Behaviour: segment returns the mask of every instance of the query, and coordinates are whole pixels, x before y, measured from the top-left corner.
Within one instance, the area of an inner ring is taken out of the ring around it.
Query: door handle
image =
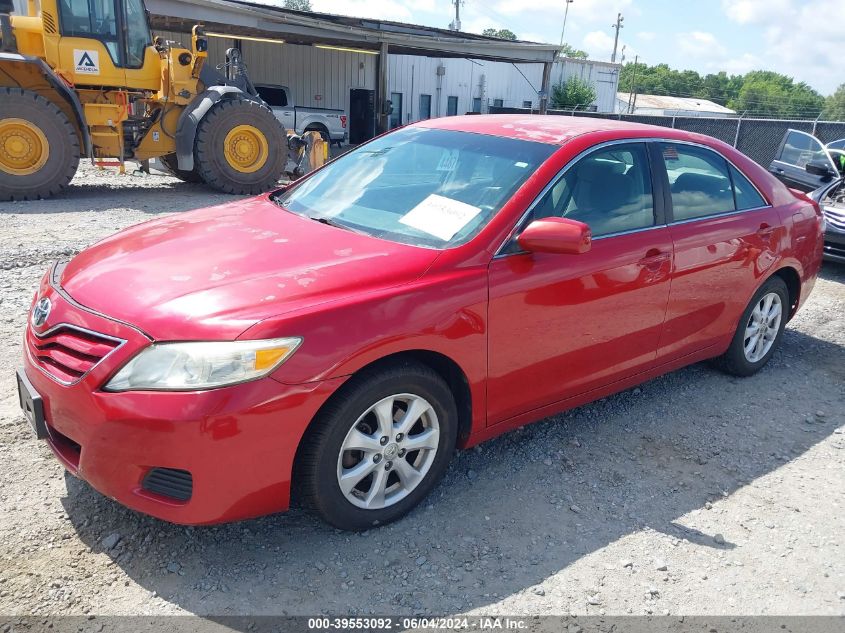
[[[781,174],[785,173],[783,168],[776,168],[775,170],[776,172]]]
[[[775,231],[775,227],[772,226],[767,223],[763,222],[757,230],[757,234],[762,237],[767,237],[771,235]]]
[[[644,257],[639,262],[639,264],[653,270],[657,269],[666,261],[670,258],[670,254],[664,252],[657,248],[651,248],[646,253]]]

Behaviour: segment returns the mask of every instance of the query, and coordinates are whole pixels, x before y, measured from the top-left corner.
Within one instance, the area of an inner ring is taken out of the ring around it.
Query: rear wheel
[[[770,359],[780,341],[788,316],[788,310],[790,305],[788,289],[784,281],[776,276],[767,280],[756,293],[743,313],[731,344],[727,352],[716,360],[716,365],[728,373],[739,376],[749,376],[760,370]]]
[[[169,173],[175,177],[187,183],[203,183],[203,179],[197,171],[196,169],[190,170],[183,170],[178,168],[178,162],[176,154],[170,154],[159,158],[160,161]]]
[[[419,503],[443,476],[455,447],[457,426],[456,405],[447,384],[431,368],[415,363],[405,362],[352,378],[314,420],[298,456],[295,477],[304,502],[318,512],[327,521],[340,529],[361,530],[393,521],[403,516]]]
[[[24,200],[51,197],[65,188],[75,174],[79,161],[80,147],[76,130],[67,117],[56,105],[36,93],[18,88],[2,87],[0,91],[0,200]]]
[[[282,126],[267,107],[242,97],[236,97],[219,102],[212,107],[200,123],[197,132],[195,147],[195,170],[208,185],[228,193],[237,194],[259,194],[275,186],[282,174],[286,156],[286,137]]]

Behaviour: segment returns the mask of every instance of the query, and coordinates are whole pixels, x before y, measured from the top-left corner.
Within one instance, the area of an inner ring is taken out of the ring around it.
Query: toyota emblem
[[[40,327],[46,322],[51,310],[51,303],[49,299],[45,297],[37,301],[32,311],[31,318],[31,322],[34,327]]]

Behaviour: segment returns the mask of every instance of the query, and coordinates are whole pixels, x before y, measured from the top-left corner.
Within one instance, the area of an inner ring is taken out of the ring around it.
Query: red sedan
[[[291,492],[339,528],[360,529],[397,519],[416,506],[441,478],[454,452],[545,416],[601,398],[690,363],[714,358],[725,371],[745,377],[761,369],[773,355],[785,327],[812,289],[822,258],[822,219],[817,204],[787,188],[752,161],[719,140],[675,130],[586,118],[473,115],[425,121],[376,138],[295,184],[264,196],[148,222],[104,240],[46,274],[34,300],[19,380],[21,403],[38,437],[45,439],[63,465],[105,495],[142,512],[178,523],[206,525],[286,510]]]

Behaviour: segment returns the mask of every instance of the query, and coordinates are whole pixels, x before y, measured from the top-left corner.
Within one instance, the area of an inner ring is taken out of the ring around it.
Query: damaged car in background
[[[821,206],[825,220],[824,251],[825,259],[845,264],[845,139],[836,140],[825,145],[816,137],[805,132],[790,129],[786,133],[775,158],[768,170],[789,186],[808,193],[811,198]]]

